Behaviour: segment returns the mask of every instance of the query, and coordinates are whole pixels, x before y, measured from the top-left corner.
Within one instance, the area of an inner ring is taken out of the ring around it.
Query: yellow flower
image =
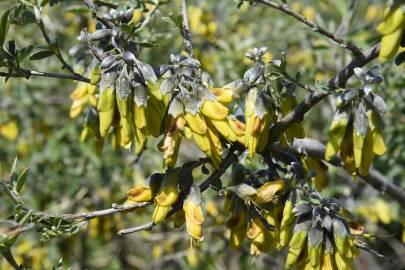
[[[268,95],[264,92],[259,93],[257,89],[253,87],[249,92],[246,98],[245,105],[245,117],[246,121],[245,140],[245,145],[249,150],[249,157],[252,158],[255,152],[262,152],[266,146],[268,141],[269,135],[269,130],[270,124],[276,120],[275,118],[274,111],[270,111],[271,104],[269,103],[269,99]]]
[[[312,21],[315,20],[316,14],[316,12],[314,8],[309,6],[307,6],[302,10],[302,14],[308,19]]]
[[[7,139],[8,140],[13,141],[17,138],[19,131],[19,129],[16,121],[12,120],[5,123],[1,124],[0,125],[0,135]]]
[[[188,263],[191,267],[196,268],[198,266],[199,258],[198,254],[195,248],[191,246],[187,253],[187,257],[186,258]]]
[[[153,196],[152,197],[152,192],[149,186],[137,185],[135,186],[127,192],[127,199],[126,203],[139,202],[146,202],[152,200]]]
[[[134,186],[134,187],[127,191],[127,199],[126,203],[141,202],[146,202],[152,200],[156,194],[159,190],[163,179],[163,174],[158,173],[154,173],[148,180],[148,184],[139,184]]]
[[[247,230],[247,225],[248,225],[246,208],[242,201],[239,199],[237,199],[233,214],[228,221],[227,220],[226,226],[230,231],[230,247],[235,250],[239,248],[242,244]]]
[[[250,252],[251,254],[256,256],[268,251],[270,248],[270,236],[268,233],[268,231],[264,226],[262,222],[259,217],[254,217],[252,221],[251,222],[246,234],[247,238],[251,240],[251,248]]]
[[[164,165],[170,167],[174,167],[177,160],[178,154],[179,149],[182,138],[182,134],[181,133],[184,128],[186,121],[182,115],[176,116],[178,117],[173,117],[169,114],[165,134],[165,135],[162,141],[161,149],[164,153]]]
[[[186,200],[184,201],[183,208],[185,215],[186,223],[186,227],[188,232],[190,236],[199,241],[203,241],[202,230],[202,226],[201,226],[204,221],[204,219],[201,208],[201,195],[200,190],[198,186],[194,184],[190,187],[190,191],[188,195]]]
[[[153,215],[153,220],[156,225],[163,222],[171,206],[177,201],[179,194],[178,188],[178,184],[180,177],[177,169],[168,169],[165,174],[163,180],[161,188],[158,194],[155,199],[156,206]]]
[[[232,89],[226,88],[225,87],[219,88],[215,88],[213,87],[209,89],[216,97],[218,101],[225,105],[226,105],[232,102],[235,97],[237,97],[236,93],[235,95]]]
[[[317,190],[320,191],[326,186],[326,174],[328,167],[320,160],[307,156],[301,159],[305,168],[309,171],[315,171],[316,175],[312,177],[311,176],[311,180]]]
[[[91,106],[96,107],[97,103],[96,95],[98,91],[96,84],[100,81],[100,72],[99,68],[95,68],[88,74],[91,79],[90,85],[89,83],[79,82],[76,88],[69,97],[73,100],[70,111],[70,118],[74,118],[81,114],[86,107],[90,104]]]
[[[206,204],[206,209],[209,214],[214,217],[217,217],[218,215],[218,210],[216,205],[215,202],[211,201],[208,201]]]
[[[380,11],[381,7],[377,5],[373,4],[372,4],[368,6],[366,13],[366,20],[370,22],[372,22],[379,18],[380,16]]]
[[[238,137],[230,125],[228,116],[229,110],[214,97],[202,100],[202,104],[198,111],[196,112],[185,111],[184,116],[186,123],[186,137],[192,137],[194,141],[210,160],[215,168],[218,169],[221,163],[221,156],[223,152],[222,144],[220,138],[221,135],[231,142],[235,142],[238,138]]]
[[[285,187],[285,184],[283,180],[275,180],[277,181],[267,182],[264,184],[259,188],[258,187],[257,193],[253,196],[253,200],[256,204],[261,205],[269,203],[276,203],[278,199]]]
[[[95,95],[98,91],[96,86],[94,85],[89,84],[81,82],[80,82],[77,87],[69,97],[73,100],[70,111],[70,118],[74,118],[81,114],[83,111],[87,106],[89,104],[94,107],[98,106],[97,105],[97,101]]]
[[[305,136],[304,127],[303,129],[302,123],[293,123],[284,133],[282,137],[280,139],[280,143],[283,145],[287,145],[287,143],[292,143],[295,137],[296,138],[304,138]],[[295,108],[298,104],[294,93],[286,92],[281,94],[280,99],[280,105],[281,111],[283,115],[286,115]]]
[[[143,11],[140,9],[135,9],[133,12],[131,20],[131,23],[135,25],[139,23],[144,17]]]
[[[177,199],[179,194],[178,191],[177,186],[173,185],[174,186],[167,186],[163,187],[155,199],[158,204],[162,206],[169,206],[173,204]]]
[[[381,43],[381,47],[379,55],[380,62],[384,62],[395,55],[399,48],[402,38],[403,32],[405,28],[404,26],[405,18],[405,13],[402,5],[394,5],[393,8],[387,8],[384,12],[384,21],[377,26],[377,31],[382,34]]]
[[[189,19],[191,31],[211,41],[215,41],[215,37],[217,30],[217,24],[213,21],[214,14],[210,11],[205,8],[204,8],[192,6],[189,9],[189,15],[190,13]]]
[[[388,203],[380,199],[375,203],[374,208],[375,210],[379,220],[384,224],[390,224],[393,218],[392,211],[391,212],[392,209]]]
[[[162,223],[165,219],[167,215],[168,211],[169,213],[170,207],[168,206],[162,206],[158,204],[155,207],[153,215],[153,220],[154,224],[158,224]]]
[[[180,228],[185,222],[185,213],[183,209],[179,209],[174,215],[174,221],[173,226],[176,228]]]

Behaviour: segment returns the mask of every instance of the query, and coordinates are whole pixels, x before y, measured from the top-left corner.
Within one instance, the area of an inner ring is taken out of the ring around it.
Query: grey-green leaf
[[[18,61],[20,62],[30,55],[34,47],[35,46],[30,45],[30,46],[25,47],[21,49],[18,53]]]
[[[39,60],[49,57],[53,55],[53,52],[49,50],[42,50],[44,51],[40,51],[35,53],[30,56],[29,60]]]
[[[373,94],[373,100],[372,105],[375,110],[381,115],[385,114],[386,110],[387,110],[387,106],[384,100],[378,95]]]
[[[348,231],[345,224],[341,218],[336,217],[334,218],[333,219],[333,233],[335,238],[338,237],[345,237],[348,235]]]
[[[368,117],[364,106],[363,103],[360,103],[358,108],[355,114],[353,125],[353,126],[356,130],[358,134],[364,137],[365,137],[367,132],[368,126]]]
[[[16,173],[16,168],[18,160],[18,157],[15,157],[15,158],[12,165],[11,170],[10,174],[11,172],[11,174]]]
[[[28,173],[28,168],[25,168],[21,174],[19,176],[16,184],[16,188],[17,192],[20,192],[25,183]]]
[[[311,246],[317,248],[323,241],[323,231],[319,221],[313,224],[308,234],[308,241]]]
[[[9,17],[10,14],[12,9],[7,9],[2,15],[0,21],[0,45],[1,47],[4,43],[9,29],[10,24]]]

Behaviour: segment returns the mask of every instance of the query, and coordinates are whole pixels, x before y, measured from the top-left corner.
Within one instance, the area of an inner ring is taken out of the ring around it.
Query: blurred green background
[[[27,182],[21,194],[28,205],[35,209],[50,212],[73,213],[108,208],[113,203],[121,203],[125,198],[125,192],[137,182],[142,181],[152,173],[162,171],[162,155],[157,149],[157,141],[149,141],[147,150],[138,160],[134,153],[125,150],[113,151],[107,143],[99,157],[95,152],[93,142],[79,143],[83,117],[69,119],[70,95],[78,83],[67,80],[34,77],[29,80],[16,78],[0,82],[0,179],[7,180],[14,157],[19,157],[19,167],[29,167]],[[222,215],[222,198],[211,192],[203,198],[211,203],[206,211],[205,240],[197,250],[189,251],[189,238],[184,229],[173,229],[171,224],[158,226],[151,232],[145,232],[119,237],[116,233],[119,229],[150,221],[151,208],[130,213],[93,220],[78,235],[41,242],[33,230],[21,237],[13,248],[17,260],[26,266],[35,269],[51,269],[62,256],[65,267],[76,269],[151,269],[156,268],[229,269],[282,269],[285,253],[262,255],[256,258],[249,255],[248,243],[239,252],[232,252],[227,245],[224,223],[227,217]],[[243,56],[250,48],[266,46],[269,50],[268,59],[286,57],[290,74],[300,73],[303,82],[315,88],[323,84],[350,60],[350,54],[286,15],[261,5],[249,6],[246,2],[239,10],[235,1],[189,1],[188,10],[195,54],[212,78],[215,86],[221,86],[242,76],[251,63]],[[403,231],[405,222],[403,209],[389,198],[339,170],[330,167],[328,174],[329,185],[322,194],[340,198],[347,207],[361,217],[367,230],[380,237],[372,238],[371,247],[395,260],[405,254]],[[382,17],[384,1],[291,1],[292,8],[320,25],[366,49],[379,42],[379,36],[375,29]],[[405,74],[402,66],[387,63],[379,68],[386,79],[375,91],[384,98],[390,108],[385,120],[384,134],[389,151],[385,156],[377,158],[374,166],[396,184],[405,187]],[[45,24],[52,36],[57,38],[69,63],[73,64],[76,71],[83,72],[85,65],[69,57],[67,51],[78,42],[76,38],[83,26],[94,30],[95,24],[89,13],[80,11],[81,2],[66,0],[43,9]],[[156,12],[149,25],[140,35],[140,40],[147,40],[159,46],[141,50],[140,59],[155,66],[167,62],[170,54],[179,52],[182,47],[181,35],[162,18],[180,12],[179,1],[170,1]],[[307,114],[304,124],[308,136],[327,142],[327,133],[334,109],[334,97],[330,97]],[[15,39],[18,49],[33,43],[36,51],[47,44],[34,23],[23,27],[12,25],[7,40]],[[363,251],[356,263],[359,269],[393,269],[389,263]],[[62,72],[60,64],[54,56],[43,60],[22,62],[24,67],[40,71]],[[188,142],[182,145],[181,161],[196,159],[196,147]],[[13,205],[1,194],[0,201],[1,219],[12,213]],[[0,2],[0,10],[7,8],[15,1]],[[9,269],[9,265],[0,258],[0,269]],[[355,87],[358,82],[354,80],[348,84]],[[123,5],[127,1],[112,1]],[[229,173],[221,179],[228,181]],[[301,98],[306,93],[298,92]]]

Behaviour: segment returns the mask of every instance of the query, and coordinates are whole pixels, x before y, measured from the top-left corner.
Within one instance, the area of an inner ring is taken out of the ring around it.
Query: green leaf
[[[11,55],[16,56],[16,45],[14,40],[12,40],[8,42],[8,51]]]
[[[10,13],[12,9],[7,9],[2,15],[0,21],[0,46],[2,46],[3,45],[6,38],[6,36],[8,32],[10,24],[9,17]]]
[[[14,187],[14,182],[15,184],[18,178],[17,165],[18,160],[17,156],[14,160],[11,170],[10,175],[11,173],[11,182],[13,185]]]
[[[43,59],[49,57],[53,55],[53,52],[49,50],[42,50],[44,51],[40,51],[33,54],[31,56],[29,59],[30,60],[38,60]]]
[[[5,239],[5,242],[4,240],[3,244],[5,247],[10,248],[16,241],[19,235],[18,234],[10,238]]]
[[[14,24],[22,26],[35,22],[35,16],[33,12],[29,10],[27,10],[27,7],[23,5],[19,5],[14,8],[9,16],[9,20],[11,24]]]
[[[20,192],[25,183],[28,173],[28,168],[25,168],[21,174],[19,175],[16,185],[15,189],[16,187],[17,192]]]
[[[404,62],[405,62],[405,53],[404,51],[400,53],[399,53],[395,60],[395,64],[399,66],[400,65]]]
[[[143,42],[136,42],[139,46],[149,48],[154,47],[158,47],[159,45],[155,43],[145,41]]]
[[[18,61],[20,62],[30,55],[34,47],[34,46],[31,45],[21,49],[18,53]]]
[[[169,16],[171,17],[162,17],[162,20],[168,23],[177,28],[182,29],[182,16],[181,14],[175,15],[173,14]]]
[[[127,34],[132,34],[134,31],[134,27],[130,25],[126,24],[122,24],[120,27],[123,32]]]
[[[39,3],[41,7],[43,7],[49,3],[49,0],[40,0]]]
[[[0,244],[2,244],[6,239],[7,241],[7,235],[0,233]]]
[[[20,26],[21,25],[26,25],[32,23],[34,23],[36,21],[34,13],[30,11],[26,10],[27,11],[24,11],[22,15],[19,19]]]
[[[19,220],[18,224],[21,226],[27,223],[28,222],[30,217],[32,213],[32,210],[30,210]]]

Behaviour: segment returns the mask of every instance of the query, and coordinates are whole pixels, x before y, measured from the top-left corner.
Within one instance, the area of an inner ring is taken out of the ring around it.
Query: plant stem
[[[231,147],[228,154],[223,161],[221,166],[219,170],[217,170],[210,175],[206,180],[199,185],[200,191],[203,192],[215,181],[220,178],[225,171],[235,162],[236,162],[243,151],[239,149],[234,150],[236,147]],[[151,230],[155,225],[152,221],[142,225],[121,230],[117,234],[122,235],[133,233],[144,230]],[[175,213],[183,207],[183,201],[179,201],[179,203],[174,206],[168,213],[166,217],[166,220]]]
[[[71,66],[67,63],[62,55],[62,54],[58,45],[57,41],[52,41],[45,27],[45,25],[41,16],[39,7],[34,6],[36,21],[38,26],[42,32],[43,36],[48,44],[49,49],[52,51],[61,63],[63,67],[64,68],[74,75],[76,75],[77,74]]]
[[[402,207],[405,207],[405,191],[400,187],[392,183],[393,182],[383,175],[378,171],[374,169],[370,169],[369,174],[365,176],[359,177],[364,180],[368,184],[382,193],[387,195],[401,204]],[[325,151],[326,147],[320,142],[316,140],[308,138],[302,139],[295,139],[292,145],[287,149],[284,148],[279,145],[274,145],[270,148],[273,150],[280,151],[291,151],[296,154],[302,154],[303,152],[312,157],[323,160],[325,155]],[[339,157],[335,157],[335,158],[327,162],[337,167],[342,167],[342,162]]]
[[[183,19],[182,24],[182,32],[184,45],[185,49],[190,57],[194,56],[193,55],[193,49],[191,39],[189,24],[188,20],[187,11],[186,0],[182,0],[182,15]]]
[[[42,77],[58,78],[62,79],[66,79],[85,82],[90,84],[90,79],[82,76],[79,74],[66,74],[47,72],[43,72],[31,70],[24,70],[24,72],[18,73],[11,73],[11,74],[4,72],[0,72],[0,77],[17,77],[29,79],[31,76]]]
[[[270,131],[269,144],[276,142],[284,131],[294,123],[302,121],[305,113],[307,112],[319,102],[325,98],[329,95],[334,93],[333,91],[325,92],[318,92],[310,92],[306,98],[289,113],[283,117],[271,127]],[[354,73],[354,68],[361,67],[365,65],[373,60],[378,57],[380,45],[379,43],[371,48],[367,54],[362,56],[358,58],[353,59],[349,64],[339,71],[337,75],[328,82],[328,87],[332,90],[345,87],[346,83]]]
[[[255,0],[255,2],[261,3],[268,6],[281,11],[293,17],[299,21],[310,27],[313,31],[318,33],[332,40],[339,45],[344,48],[349,50],[358,58],[363,57],[363,53],[361,49],[352,43],[347,41],[340,37],[335,35],[324,28],[318,25],[312,21],[307,19],[307,18],[291,9],[287,4],[279,4],[273,1],[267,0]]]

